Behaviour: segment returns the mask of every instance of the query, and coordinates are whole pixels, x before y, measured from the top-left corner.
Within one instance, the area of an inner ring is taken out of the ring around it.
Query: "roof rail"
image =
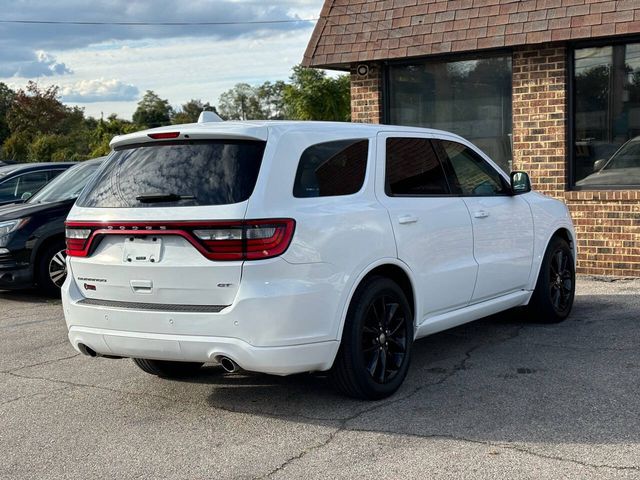
[[[201,112],[197,122],[198,123],[223,122],[222,121],[224,120],[214,112],[212,111],[206,111],[206,110]]]

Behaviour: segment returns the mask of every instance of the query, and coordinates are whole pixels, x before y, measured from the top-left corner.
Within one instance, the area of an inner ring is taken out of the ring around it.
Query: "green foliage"
[[[219,112],[223,119],[228,120],[250,120],[265,119],[266,117],[261,105],[260,99],[258,93],[258,88],[245,83],[240,83],[220,96],[218,107]]]
[[[9,137],[10,133],[10,129],[7,120],[7,115],[10,108],[14,100],[15,94],[6,84],[0,82],[0,144],[1,146],[8,137]]]
[[[200,113],[204,110],[216,111],[215,107],[212,107],[208,102],[204,103],[199,99],[192,99],[183,105],[173,116],[171,120],[171,124],[178,124],[193,123],[197,122]]]
[[[293,68],[293,73],[290,79],[291,83],[286,86],[284,92],[284,101],[287,117],[291,119],[302,120],[315,120],[348,121],[350,117],[350,80],[348,76],[344,75],[334,78],[328,77],[324,71],[303,67],[299,65]]]
[[[168,101],[160,98],[157,94],[148,89],[139,103],[137,108],[133,115],[133,122],[138,125],[145,128],[153,128],[171,124],[173,110]]]
[[[30,82],[16,93],[0,82],[0,158],[16,161],[76,161],[107,155],[110,151],[109,143],[115,136],[164,125],[196,122],[202,110],[213,110],[225,119],[234,120],[268,119],[331,120],[348,121],[350,112],[349,76],[329,77],[322,71],[295,66],[289,84],[283,81],[269,82],[253,86],[242,82],[221,95],[217,109],[210,104],[199,99],[190,100],[174,110],[166,99],[162,99],[152,91],[147,91],[139,103],[133,117],[133,122],[119,118],[114,114],[105,119],[86,118],[82,108],[65,106],[59,99],[57,86],[40,87],[34,82]]]
[[[116,136],[134,132],[141,129],[131,122],[118,118],[114,113],[108,117],[106,121],[102,120],[98,121],[94,129],[92,129],[90,136],[89,148],[90,152],[89,156],[93,158],[101,156],[108,155],[110,151],[109,142]]]

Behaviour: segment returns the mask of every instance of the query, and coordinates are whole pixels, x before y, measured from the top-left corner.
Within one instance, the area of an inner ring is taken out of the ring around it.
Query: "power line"
[[[8,20],[0,19],[0,23],[7,24],[27,24],[40,25],[44,24],[51,25],[84,25],[127,26],[205,26],[228,25],[276,24],[314,22],[319,18],[309,18],[307,19],[287,19],[265,20],[243,21],[213,21],[209,22],[205,21],[201,22],[130,22],[108,21],[65,21],[43,20]]]

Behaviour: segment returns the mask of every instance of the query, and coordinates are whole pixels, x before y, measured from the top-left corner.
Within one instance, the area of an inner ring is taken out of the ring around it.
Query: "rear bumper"
[[[132,305],[125,302],[113,302],[102,304],[87,302],[73,275],[69,275],[62,289],[63,308],[71,342],[76,350],[81,343],[102,355],[167,360],[202,362],[218,362],[221,357],[230,357],[244,370],[283,375],[311,371],[323,371],[331,368],[339,347],[338,335],[342,308],[342,302],[332,269],[325,264],[293,265],[279,259],[252,264],[244,270],[242,282],[233,304],[218,311],[187,310],[178,305],[153,304],[154,308]]]
[[[198,362],[218,362],[220,358],[227,357],[235,361],[242,369],[270,374],[281,375],[312,371],[322,371],[330,368],[338,346],[337,341],[279,347],[255,347],[241,340],[230,338],[140,333],[81,327],[70,327],[69,338],[76,351],[80,351],[78,345],[82,344],[103,355],[107,355],[164,360]]]

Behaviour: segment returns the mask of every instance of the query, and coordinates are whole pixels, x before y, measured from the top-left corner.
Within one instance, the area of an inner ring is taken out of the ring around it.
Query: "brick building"
[[[640,0],[326,0],[302,62],[307,66],[349,71],[351,75],[352,121],[425,126],[453,131],[473,141],[506,170],[517,169],[529,171],[536,189],[565,201],[570,207],[579,238],[579,272],[599,275],[640,276]]]

